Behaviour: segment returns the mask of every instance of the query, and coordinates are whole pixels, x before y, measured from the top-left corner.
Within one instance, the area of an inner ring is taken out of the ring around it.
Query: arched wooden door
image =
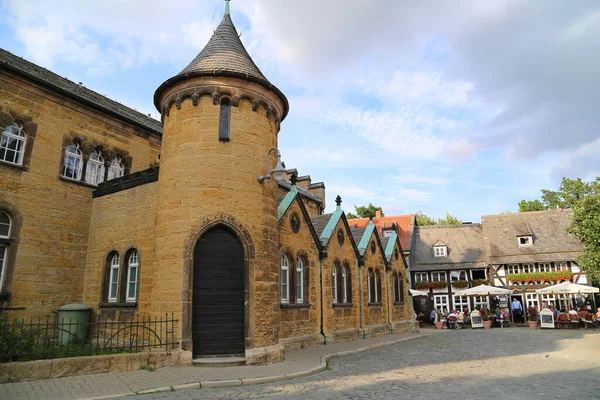
[[[244,302],[244,253],[242,245],[237,237],[230,230],[220,227],[209,230],[197,243],[194,252],[193,297],[192,312],[193,357],[231,355],[245,355]]]

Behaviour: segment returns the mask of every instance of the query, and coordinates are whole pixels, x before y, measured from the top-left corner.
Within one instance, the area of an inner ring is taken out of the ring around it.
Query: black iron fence
[[[159,317],[142,317],[138,315],[121,320],[112,320],[99,315],[92,321],[84,322],[74,318],[58,318],[54,316],[50,316],[36,320],[18,320],[10,321],[5,317],[0,316],[0,362],[23,361],[69,357],[123,353],[135,353],[153,349],[169,351],[178,346],[176,331],[178,321],[173,314]]]

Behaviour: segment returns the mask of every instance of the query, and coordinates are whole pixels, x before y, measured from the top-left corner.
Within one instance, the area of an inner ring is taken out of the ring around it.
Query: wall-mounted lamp
[[[266,180],[270,180],[273,176],[277,182],[285,178],[286,174],[286,170],[283,165],[281,161],[281,155],[279,151],[275,146],[268,151],[266,159],[266,169],[267,173],[265,176],[261,175],[258,175],[258,182],[262,183]],[[276,151],[277,155],[277,162],[275,167],[271,171],[269,164],[270,159],[270,155],[272,151]]]

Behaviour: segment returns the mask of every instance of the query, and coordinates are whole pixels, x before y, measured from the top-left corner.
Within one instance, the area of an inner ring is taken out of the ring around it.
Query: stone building
[[[415,228],[412,247],[412,261],[410,269],[414,289],[428,291],[428,296],[415,296],[414,308],[427,314],[432,308],[471,310],[475,307],[508,307],[514,298],[519,300],[524,307],[541,306],[543,302],[567,309],[574,305],[581,306],[586,302],[593,303],[593,299],[578,295],[539,295],[536,290],[564,281],[570,281],[578,284],[591,285],[590,280],[577,264],[577,257],[581,249],[581,243],[567,229],[572,220],[572,210],[558,209],[538,212],[510,213],[482,216],[482,224],[469,224],[453,226],[419,226]],[[514,290],[510,296],[492,297],[472,297],[456,296],[456,292],[482,283]]]
[[[339,201],[334,213],[325,214],[325,186],[281,167],[277,135],[290,107],[286,96],[263,75],[247,53],[232,22],[227,8],[223,19],[203,51],[177,75],[166,80],[155,92],[154,103],[161,114],[160,122],[0,49],[0,279],[0,307],[8,317],[43,317],[67,303],[87,303],[97,314],[123,319],[135,314],[153,316],[174,313],[179,322],[175,335],[182,348],[196,356],[243,355],[247,364],[275,362],[284,358],[284,349],[414,329],[412,305],[405,288],[406,265],[397,233],[382,239],[372,230],[356,242]],[[370,287],[378,287],[375,301],[367,301]],[[369,251],[360,246],[367,239]]]

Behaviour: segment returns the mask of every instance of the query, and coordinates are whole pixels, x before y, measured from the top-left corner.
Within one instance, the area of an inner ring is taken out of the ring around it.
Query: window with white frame
[[[11,164],[22,165],[25,151],[26,140],[26,136],[23,130],[23,126],[19,121],[15,121],[4,129],[0,138],[0,160]]]
[[[448,296],[446,295],[435,295],[433,296],[434,300],[434,307],[439,310],[443,311],[448,309]]]
[[[6,268],[8,255],[8,251],[10,242],[7,240],[6,243],[0,242],[0,292],[2,292],[4,288],[4,282],[6,274]],[[7,212],[0,210],[0,239],[6,239],[10,239],[12,225],[12,221],[10,216]]]
[[[387,230],[383,231],[383,237],[388,237],[392,236],[392,235],[394,231],[392,230]]]
[[[372,269],[368,269],[367,276],[367,287],[368,299],[368,303],[373,303],[374,301],[374,295],[373,278],[373,273]]]
[[[551,272],[551,264],[549,263],[539,263],[538,266],[539,272]]]
[[[98,185],[104,181],[105,170],[104,161],[99,150],[97,149],[90,154],[87,164],[85,181],[90,184],[94,185]]]
[[[415,282],[428,282],[428,276],[426,272],[419,272],[415,273]]]
[[[129,255],[127,267],[127,285],[126,302],[135,302],[137,299],[137,291],[139,272],[139,254],[136,250],[132,250]]]
[[[107,180],[110,180],[121,177],[124,175],[125,169],[121,160],[119,157],[115,157],[111,162],[111,163],[108,170],[108,175]]]
[[[518,236],[517,239],[519,248],[520,247],[525,247],[532,246],[533,244],[533,237],[529,235],[527,236]]]
[[[507,275],[508,274],[516,274],[520,273],[520,269],[518,264],[510,264],[506,266]]]
[[[75,142],[68,145],[65,149],[64,155],[63,170],[63,177],[76,180],[81,180],[83,162],[82,153],[78,143]]]
[[[338,298],[337,294],[338,290],[337,279],[338,274],[337,273],[337,265],[333,263],[332,270],[332,299],[334,304],[338,302]]]
[[[568,270],[568,263],[566,262],[559,262],[561,263],[556,263],[556,267],[557,271]]]
[[[556,304],[556,299],[554,294],[544,294],[540,297],[542,297],[542,302],[546,302],[550,307],[550,305],[555,306]]]
[[[530,293],[526,294],[526,301],[527,307],[535,307],[539,305],[538,301],[538,297],[537,294],[533,293]]]
[[[566,311],[570,310],[571,306],[571,301],[569,295],[570,294],[557,294],[556,297],[556,305],[560,310],[564,310]]]
[[[463,312],[469,309],[469,300],[467,296],[454,296],[454,308],[457,310],[463,311]]]
[[[380,293],[381,287],[381,282],[380,277],[379,270],[375,270],[373,275],[374,277],[374,281],[375,295],[374,302],[378,304],[381,300],[381,291]]]
[[[531,273],[535,272],[535,269],[533,264],[524,264],[522,265],[523,271],[523,273]]]
[[[437,257],[446,257],[447,253],[447,246],[434,246],[434,256]]]
[[[304,268],[302,259],[299,256],[296,262],[296,303],[300,304],[304,302]]]
[[[108,302],[118,302],[118,297],[119,281],[120,263],[119,254],[115,252],[109,259],[108,280],[108,293],[107,298]]]
[[[432,282],[446,282],[446,273],[444,272],[431,272]]]
[[[289,303],[289,262],[288,258],[285,254],[281,256],[281,303]]]
[[[466,271],[462,270],[464,271],[454,271],[450,272],[450,275],[451,281],[463,281],[467,280],[467,275]]]
[[[474,299],[474,305],[477,309],[477,307],[482,308],[489,308],[489,297],[487,296],[475,296]]]

